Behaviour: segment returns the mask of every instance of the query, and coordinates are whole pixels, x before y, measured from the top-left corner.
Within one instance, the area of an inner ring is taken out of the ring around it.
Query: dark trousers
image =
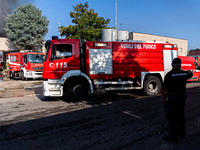
[[[164,106],[167,120],[169,125],[169,136],[172,138],[177,138],[177,134],[178,135],[182,137],[185,137],[185,129],[186,129],[185,125],[185,121],[184,112],[186,96],[182,95],[180,96],[168,97],[169,99],[170,100],[166,102]]]

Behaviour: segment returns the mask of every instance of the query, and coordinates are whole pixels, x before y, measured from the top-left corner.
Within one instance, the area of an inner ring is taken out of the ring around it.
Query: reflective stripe
[[[172,74],[172,77],[177,76],[187,76],[189,74],[185,73],[175,73],[177,74]]]

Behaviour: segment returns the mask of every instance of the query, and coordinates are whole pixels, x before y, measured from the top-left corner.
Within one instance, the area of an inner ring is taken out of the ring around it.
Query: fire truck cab
[[[195,58],[187,56],[179,56],[179,58],[180,58],[182,62],[181,69],[185,70],[188,71],[186,70],[191,70],[193,73],[193,77],[187,80],[190,81],[195,81],[200,82],[200,68],[198,64],[195,59]]]

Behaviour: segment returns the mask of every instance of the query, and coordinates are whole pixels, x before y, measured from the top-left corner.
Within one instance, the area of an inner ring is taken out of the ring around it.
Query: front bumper
[[[46,96],[58,97],[62,97],[63,95],[63,86],[61,84],[61,80],[46,80],[48,81],[43,81],[43,95]]]
[[[44,72],[40,71],[25,71],[24,73],[24,77],[27,78],[42,78],[42,73]]]

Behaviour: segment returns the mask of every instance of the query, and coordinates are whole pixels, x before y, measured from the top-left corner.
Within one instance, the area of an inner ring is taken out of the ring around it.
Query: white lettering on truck
[[[137,49],[156,49],[156,45],[152,44],[142,44],[144,45],[140,44],[121,44],[121,48],[124,49],[122,48],[130,49],[134,49],[132,48]]]
[[[52,63],[49,64],[49,67],[52,68],[56,67],[57,68],[66,68],[67,66],[67,62],[57,62],[56,64]]]
[[[142,45],[140,44],[135,44],[134,47],[136,49],[142,49]]]
[[[143,44],[143,49],[156,49],[156,45],[150,44]]]
[[[181,64],[181,66],[191,66],[191,64]]]
[[[121,44],[121,48],[132,49],[133,49],[133,44]]]

